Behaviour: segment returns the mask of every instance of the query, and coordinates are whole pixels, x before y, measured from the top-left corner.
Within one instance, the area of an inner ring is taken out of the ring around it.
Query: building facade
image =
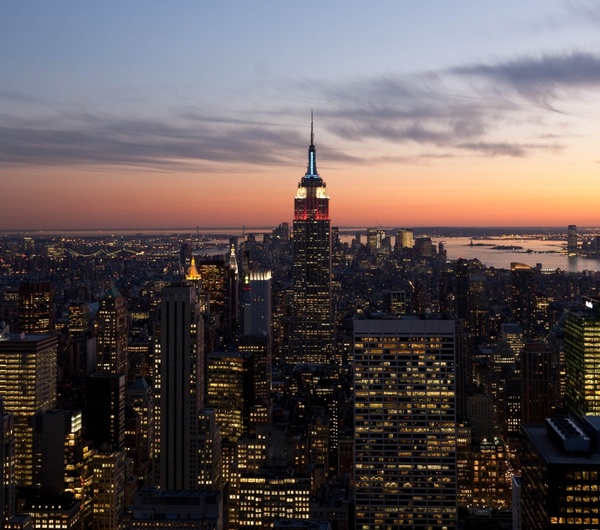
[[[455,529],[457,513],[457,434],[455,398],[455,321],[450,319],[426,319],[417,317],[391,318],[383,319],[354,319],[354,352],[356,530],[415,529]]]
[[[199,463],[198,446],[199,440],[199,415],[204,403],[204,383],[203,324],[195,287],[183,284],[166,287],[163,291],[155,345],[155,429],[158,465],[154,466],[159,475],[158,483],[162,489],[198,489]]]
[[[10,335],[6,338],[0,338],[0,395],[4,396],[5,410],[14,415],[15,461],[15,474],[18,485],[32,485],[33,461],[33,415],[55,408],[57,396],[57,335],[49,335]]]
[[[331,293],[332,266],[331,261],[331,230],[329,214],[329,198],[325,183],[317,171],[313,131],[311,123],[311,142],[308,153],[308,165],[306,173],[299,183],[294,203],[293,240],[294,255],[293,268],[293,308],[292,326],[287,360],[288,364],[309,363],[327,364],[333,360],[333,335]]]

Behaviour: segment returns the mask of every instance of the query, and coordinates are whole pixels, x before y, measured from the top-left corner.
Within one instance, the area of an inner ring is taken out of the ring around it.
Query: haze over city
[[[596,226],[597,217],[600,59],[600,6],[591,1],[505,2],[313,2],[106,2],[81,5],[60,0],[52,2],[25,1],[3,4],[0,27],[0,179],[3,185],[0,230],[35,229],[267,226],[290,220],[294,191],[305,170],[312,108],[315,118],[315,142],[319,156],[319,171],[329,188],[331,221],[338,226]]]

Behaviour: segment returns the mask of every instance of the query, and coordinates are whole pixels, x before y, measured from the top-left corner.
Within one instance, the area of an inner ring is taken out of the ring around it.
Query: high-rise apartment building
[[[155,354],[155,428],[158,464],[154,467],[158,474],[160,489],[197,489],[199,470],[199,415],[204,403],[204,380],[203,323],[195,286],[182,284],[166,287],[163,291],[156,333]]]
[[[0,338],[0,396],[4,396],[5,410],[14,415],[15,453],[15,475],[18,485],[30,485],[32,481],[33,459],[33,415],[56,407],[57,389],[57,336],[53,334],[48,335],[8,335],[8,338]]]
[[[440,318],[423,318],[407,316],[402,318],[354,319],[355,470],[356,496],[356,530],[383,530],[388,528],[439,529],[455,528],[457,513],[457,432],[455,399],[455,320]]]
[[[600,300],[593,298],[584,298],[584,308],[571,310],[566,313],[564,328],[564,344],[566,368],[565,395],[565,404],[569,412],[578,417],[585,415],[600,416]]]
[[[97,368],[99,372],[109,374],[127,374],[128,366],[127,350],[128,340],[128,312],[125,298],[113,284],[103,295],[100,300],[97,321]]]
[[[306,173],[299,183],[294,205],[293,238],[294,251],[293,272],[293,319],[287,360],[289,364],[306,363],[327,363],[333,360],[333,335],[331,293],[332,278],[331,251],[331,231],[329,213],[329,198],[325,183],[317,171],[313,129],[311,124],[311,141],[308,152],[308,165]]]

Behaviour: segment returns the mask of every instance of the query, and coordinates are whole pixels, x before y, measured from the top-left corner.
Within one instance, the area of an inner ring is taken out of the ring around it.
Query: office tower
[[[396,235],[395,246],[396,251],[406,248],[413,248],[414,244],[414,239],[413,230],[409,228],[404,228],[406,229],[401,229],[397,231]]]
[[[250,409],[254,402],[254,370],[252,354],[239,352],[212,352],[208,354],[207,384],[208,382],[207,405],[215,411],[216,421],[223,439],[233,442],[237,440],[248,428]]]
[[[481,393],[477,393],[467,397],[467,418],[471,427],[473,441],[478,442],[485,439],[488,440],[494,439],[497,435],[496,418],[494,402],[493,396]]]
[[[383,302],[383,312],[391,315],[395,315],[399,316],[411,313],[411,293],[408,286],[407,289],[401,290],[386,290],[382,292]]]
[[[415,254],[419,257],[434,257],[434,249],[432,241],[430,237],[420,237],[415,239],[414,244]]]
[[[564,326],[564,344],[566,368],[565,395],[565,404],[569,412],[578,417],[585,415],[600,416],[600,299],[584,298],[584,307],[580,309],[567,311]]]
[[[567,252],[568,256],[576,256],[578,253],[578,240],[577,225],[568,225],[567,242]]]
[[[329,199],[325,183],[317,171],[313,129],[311,121],[311,141],[308,152],[308,165],[306,173],[299,183],[294,205],[293,238],[294,251],[293,272],[293,323],[289,341],[288,364],[309,363],[327,363],[333,361],[333,331],[331,297],[331,248],[329,206]]]
[[[244,474],[240,477],[239,498],[239,528],[255,528],[260,529],[273,528],[275,519],[283,518],[298,519],[309,519],[310,491],[310,478],[303,476],[298,476],[290,469],[263,468],[259,471]]]
[[[253,361],[254,387],[253,392],[255,399],[265,404],[269,402],[271,398],[272,370],[271,366],[272,358],[272,347],[269,335],[245,335],[238,338],[238,348],[240,352],[244,352],[251,353]]]
[[[56,407],[57,376],[57,335],[10,335],[6,338],[0,338],[0,395],[5,397],[5,411],[14,414],[15,449],[15,477],[18,485],[30,485],[32,481],[33,457],[33,415]]]
[[[473,470],[472,475],[472,497],[471,506],[498,509],[506,508],[509,504],[510,496],[510,480],[508,476],[508,460],[503,442],[497,439],[482,441],[472,447]]]
[[[226,528],[223,515],[223,496],[221,492],[204,490],[190,491],[164,491],[153,488],[144,488],[136,495],[134,504],[128,508],[125,526],[125,530],[220,530]]]
[[[510,350],[512,353],[512,362],[516,362],[520,357],[522,349],[525,343],[523,329],[520,325],[512,323],[505,323],[501,325],[501,340],[509,345]]]
[[[15,514],[16,505],[15,504],[15,450],[14,427],[14,415],[5,411],[4,401],[4,397],[0,396],[0,521],[2,528],[6,528],[5,523],[11,519]]]
[[[139,462],[136,462],[138,475],[141,483],[148,485],[153,484],[152,469],[152,463],[154,456],[155,438],[154,417],[155,411],[154,390],[143,377],[139,377],[133,381],[127,391],[127,402],[140,417],[141,441],[142,448],[139,457]]]
[[[123,374],[127,376],[128,368],[127,348],[128,342],[128,312],[125,298],[113,284],[100,298],[97,320],[97,369],[99,373],[114,374]]]
[[[69,304],[68,330],[71,337],[77,337],[84,336],[90,331],[90,308],[88,303],[84,302],[78,302]]]
[[[521,379],[522,383],[521,400],[521,423],[525,424],[534,423],[543,423],[544,419],[551,415],[553,403],[551,353],[546,342],[540,341],[526,341],[521,356]]]
[[[198,467],[197,488],[204,489],[222,489],[223,485],[223,480],[222,471],[223,467],[222,458],[222,440],[216,420],[216,415],[213,409],[205,408],[200,411],[198,416],[199,422],[198,433]]]
[[[29,334],[47,334],[54,331],[54,288],[51,282],[34,282],[22,281],[19,286],[17,307],[18,327],[18,332]]]
[[[237,328],[237,293],[238,285],[236,272],[228,261],[222,258],[194,260],[202,288],[209,296],[210,324],[217,334],[217,348],[231,341]]]
[[[93,530],[121,530],[124,520],[126,505],[126,455],[125,451],[116,451],[111,453],[103,453],[94,455],[92,460],[93,478]]]
[[[86,379],[85,431],[87,438],[93,442],[95,448],[101,451],[108,452],[124,449],[125,433],[125,397],[126,389],[125,374],[107,374],[97,373],[90,376]]]
[[[83,438],[83,424],[81,411],[52,410],[34,415],[34,484],[52,490],[61,495],[65,493],[72,494],[74,499],[81,503],[80,508],[82,519],[85,523],[92,514],[91,498],[92,472],[91,466],[92,450]]]
[[[61,494],[51,490],[39,490],[36,489],[27,491],[19,500],[20,504],[20,513],[26,514],[31,517],[34,529],[75,530],[79,530],[84,529],[81,506],[81,502],[69,495]]]
[[[329,416],[325,407],[315,407],[314,413],[311,416],[308,426],[308,437],[309,459],[311,466],[311,472],[312,476],[311,485],[313,494],[329,477],[329,464],[330,446],[331,438],[330,433],[331,429]]]
[[[461,509],[470,505],[473,495],[472,483],[473,473],[472,433],[471,428],[464,422],[459,422],[457,426],[457,506]]]
[[[434,529],[455,528],[457,513],[457,483],[456,456],[457,431],[455,401],[455,321],[439,317],[423,318],[407,316],[399,319],[354,319],[355,468],[356,498],[356,529],[383,530],[389,528]]]
[[[486,276],[482,274],[469,276],[468,307],[468,330],[476,337],[483,337],[487,336],[489,321],[489,302],[487,292],[487,281]]]
[[[600,427],[597,417],[585,417],[581,423],[568,418],[553,418],[547,419],[543,425],[523,425],[523,448],[521,452],[521,504],[520,508],[523,530],[566,529],[600,529],[600,515],[599,511],[600,497],[600,458],[599,445]]]
[[[244,274],[244,281],[242,290],[243,302],[243,322],[242,335],[266,335],[271,336],[272,309],[271,292],[272,277],[270,269],[263,271],[249,271]]]
[[[459,258],[455,264],[455,277],[456,281],[455,294],[456,298],[455,305],[455,314],[458,319],[464,319],[468,324],[469,308],[469,283],[470,272],[469,261]]]
[[[386,235],[384,230],[377,228],[367,228],[367,245],[371,253],[375,254],[382,250],[384,246],[384,242],[386,239]]]
[[[531,337],[533,329],[533,317],[535,306],[534,300],[535,288],[535,277],[533,268],[527,265],[519,263],[511,263],[511,271],[510,275],[511,289],[511,297],[510,302],[513,321],[522,327],[526,337]]]
[[[198,489],[199,462],[198,450],[199,430],[198,417],[204,403],[204,356],[202,339],[203,333],[203,323],[195,287],[183,284],[166,287],[163,291],[156,331],[155,356],[155,426],[157,462],[155,466],[161,489]]]

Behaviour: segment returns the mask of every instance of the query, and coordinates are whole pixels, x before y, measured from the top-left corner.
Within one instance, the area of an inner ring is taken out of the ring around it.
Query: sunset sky
[[[494,2],[475,0],[286,1],[165,0],[87,2],[23,0],[2,2],[0,12],[0,230],[273,226],[292,219],[295,189],[306,168],[311,113],[314,109],[318,169],[329,190],[332,224],[339,226],[600,226],[600,1],[529,0]]]

